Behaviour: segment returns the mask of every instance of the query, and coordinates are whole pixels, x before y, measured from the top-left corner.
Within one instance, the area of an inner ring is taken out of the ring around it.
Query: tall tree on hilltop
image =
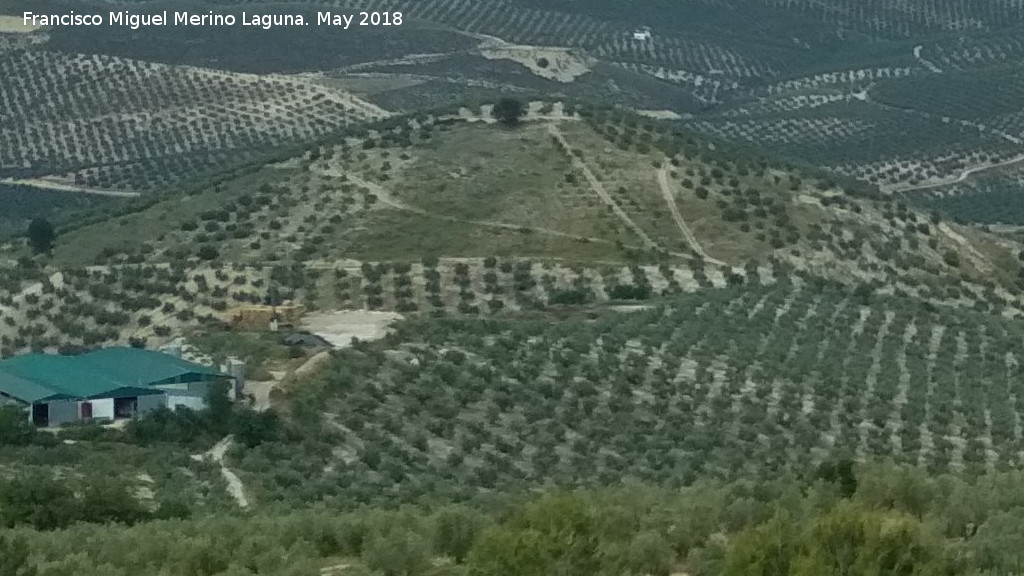
[[[501,98],[494,106],[491,113],[492,117],[505,126],[512,127],[517,126],[527,111],[525,104],[518,100],[513,98]]]

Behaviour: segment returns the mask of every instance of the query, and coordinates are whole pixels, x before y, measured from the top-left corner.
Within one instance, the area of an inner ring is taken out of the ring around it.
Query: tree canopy
[[[517,126],[527,111],[526,105],[519,100],[512,98],[501,98],[494,106],[491,113],[493,117],[500,123],[506,126],[511,127]]]
[[[51,251],[57,236],[56,232],[52,224],[46,218],[35,218],[30,223],[28,227],[27,234],[28,244],[35,253],[47,253]]]

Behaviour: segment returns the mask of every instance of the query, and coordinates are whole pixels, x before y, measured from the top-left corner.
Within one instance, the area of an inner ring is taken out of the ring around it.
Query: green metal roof
[[[26,355],[0,361],[0,392],[25,403],[71,398],[90,399],[133,396],[160,393],[151,386],[179,381],[185,382],[229,377],[214,369],[158,352],[132,348],[109,348],[78,356]]]
[[[32,403],[48,400],[68,399],[68,396],[64,394],[30,380],[24,379],[4,371],[0,371],[0,393],[25,403]]]
[[[140,349],[119,347],[121,348],[107,348],[84,354],[78,358],[92,367],[125,382],[148,386],[173,382],[177,380],[188,381],[207,379],[224,378],[228,376],[213,368],[190,362],[171,355],[155,351]]]

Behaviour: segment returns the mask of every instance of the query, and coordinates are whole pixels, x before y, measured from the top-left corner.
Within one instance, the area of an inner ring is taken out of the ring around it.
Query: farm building
[[[219,380],[227,381],[231,377],[215,369],[158,352],[132,348],[108,348],[76,356],[44,355],[40,354],[20,356],[0,361],[0,402],[22,406],[28,409],[30,420],[38,426],[54,426],[84,420],[129,418],[161,406],[201,409],[210,383]]]

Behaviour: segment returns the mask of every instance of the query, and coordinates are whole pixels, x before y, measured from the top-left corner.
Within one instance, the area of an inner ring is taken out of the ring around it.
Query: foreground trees
[[[904,513],[873,510],[848,502],[842,502],[830,511],[811,519],[796,519],[783,512],[761,525],[743,532],[735,539],[726,556],[721,576],[818,576],[937,575],[949,573],[950,565],[944,557],[941,540],[924,528],[920,521]]]
[[[30,566],[28,557],[29,551],[25,542],[19,539],[0,537],[0,576],[34,576],[38,573],[37,570]]]
[[[0,574],[78,575],[148,573],[173,575],[216,574],[289,574],[314,576],[345,557],[348,574],[398,576],[665,576],[681,572],[697,576],[929,576],[1019,574],[1024,567],[1019,547],[1024,531],[1018,512],[1024,505],[1020,473],[995,474],[972,484],[952,477],[932,478],[915,469],[885,467],[858,467],[858,492],[844,499],[840,482],[805,481],[702,483],[675,491],[636,484],[607,489],[549,493],[544,495],[492,494],[474,506],[425,504],[393,509],[365,508],[345,514],[321,505],[306,511],[266,505],[244,516],[223,512],[186,518],[132,523],[132,512],[116,502],[132,498],[124,492],[80,497],[40,476],[25,479],[19,486],[0,486],[0,509],[12,515],[57,518],[58,509],[76,510],[107,521],[107,525],[73,523],[56,530],[33,530],[19,523],[13,530],[0,530],[0,553],[11,549],[11,536],[18,537],[17,555],[0,554]],[[908,483],[920,487],[923,500],[903,490]]]

